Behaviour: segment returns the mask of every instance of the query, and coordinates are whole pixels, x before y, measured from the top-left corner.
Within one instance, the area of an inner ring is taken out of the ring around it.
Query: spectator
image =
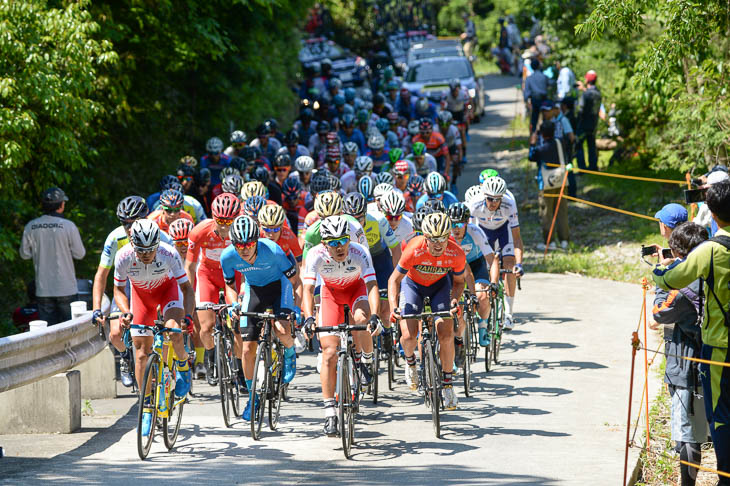
[[[463,47],[465,55],[468,59],[473,60],[474,49],[475,49],[477,42],[477,37],[476,28],[474,23],[467,12],[463,12],[462,17],[465,23],[464,32],[459,36],[464,43]]]
[[[703,203],[699,203],[699,207],[698,212],[693,221],[706,228],[710,236],[714,236],[718,229],[717,224],[712,217],[707,204]],[[724,166],[717,166],[707,174],[704,179],[706,183],[703,187],[708,187],[717,183],[730,180],[727,170]]]
[[[602,97],[600,91],[596,88],[597,75],[595,71],[591,70],[586,73],[585,78],[586,86],[582,87],[583,91],[578,103],[578,124],[576,130],[578,140],[578,144],[576,152],[576,158],[579,168],[584,169],[586,168],[583,149],[584,143],[588,146],[588,169],[593,170],[598,170],[598,158],[596,144],[596,132],[599,115],[602,105],[601,101]]]
[[[546,120],[540,127],[540,140],[538,140],[538,133],[534,132],[530,138],[530,145],[528,159],[537,163],[538,167],[539,209],[543,235],[543,240],[547,241],[548,236],[557,204],[558,197],[545,197],[545,194],[559,194],[565,167],[556,169],[548,167],[544,164],[553,164],[566,165],[561,140],[555,138],[555,123],[551,120]],[[563,249],[568,247],[569,231],[566,201],[562,201],[559,208],[556,223],[557,235]],[[545,250],[545,243],[541,243],[537,248]],[[550,249],[556,249],[554,241],[550,243]]]
[[[688,221],[688,214],[686,209],[681,204],[671,203],[666,205],[659,211],[655,214],[655,218],[659,219],[660,234],[668,241],[672,232],[679,224]]]
[[[714,239],[700,245],[683,260],[678,260],[667,266],[657,266],[653,272],[653,278],[658,287],[668,290],[685,288],[699,278],[703,278],[704,312],[702,330],[702,345],[700,355],[701,359],[730,363],[730,355],[728,351],[728,332],[730,324],[730,314],[727,309],[730,301],[730,210],[730,182],[720,182],[709,187],[706,196],[706,202],[719,229]],[[705,410],[712,438],[719,471],[730,472],[730,378],[727,367],[703,363],[699,366],[705,403]],[[720,477],[718,486],[730,486],[730,478]]]
[[[557,80],[556,89],[557,100],[560,101],[570,94],[574,88],[576,83],[575,75],[569,67],[558,61],[556,64],[556,68],[559,72]]]
[[[63,190],[57,187],[52,187],[43,192],[41,201],[44,215],[29,222],[24,229],[20,251],[21,259],[33,259],[35,272],[36,294],[40,319],[47,321],[51,325],[71,319],[70,303],[78,299],[78,291],[73,259],[83,259],[85,252],[78,229],[74,223],[62,216],[68,199]]]
[[[541,106],[543,101],[547,98],[548,88],[548,79],[542,71],[539,59],[532,58],[530,62],[533,73],[526,78],[523,94],[526,105],[531,112],[530,131],[532,133],[536,131]]]
[[[671,417],[671,437],[682,460],[697,464],[701,462],[701,444],[706,441],[709,433],[699,377],[698,363],[683,359],[683,357],[699,358],[702,343],[700,321],[701,297],[701,279],[697,279],[683,289],[669,291],[657,288],[654,302],[653,315],[655,323],[673,325],[671,338],[665,339],[666,365],[664,381],[667,385],[672,398]],[[676,226],[669,237],[669,245],[675,258],[684,259],[697,246],[708,238],[707,233],[701,226],[694,223],[683,222]],[[681,486],[694,486],[698,470],[681,464]],[[666,263],[670,263],[675,259],[668,259]],[[659,328],[654,324],[653,329]]]

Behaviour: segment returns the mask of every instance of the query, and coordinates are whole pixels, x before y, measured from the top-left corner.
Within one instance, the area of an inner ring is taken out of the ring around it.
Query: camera
[[[703,202],[705,199],[707,188],[701,189],[693,189],[684,191],[685,199],[685,203],[688,204],[700,202]]]
[[[641,250],[641,256],[644,257],[654,255],[656,251],[654,247],[652,246],[646,246],[642,245]]]

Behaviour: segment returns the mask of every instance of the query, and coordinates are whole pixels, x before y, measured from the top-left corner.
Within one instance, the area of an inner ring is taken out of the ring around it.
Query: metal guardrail
[[[10,390],[54,375],[72,368],[88,360],[103,350],[107,343],[99,336],[97,327],[91,324],[91,310],[81,317],[51,326],[41,331],[27,332],[0,339],[0,392]],[[108,313],[110,304],[105,295],[103,305],[103,312]]]

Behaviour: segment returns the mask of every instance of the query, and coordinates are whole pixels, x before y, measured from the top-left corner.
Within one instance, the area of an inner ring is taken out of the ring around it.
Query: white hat
[[[710,185],[725,181],[730,180],[730,175],[726,172],[721,170],[717,170],[710,173],[707,177],[707,184]]]

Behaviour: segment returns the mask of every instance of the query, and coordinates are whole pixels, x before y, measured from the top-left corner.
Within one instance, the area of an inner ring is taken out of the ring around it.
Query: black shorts
[[[264,286],[256,286],[244,285],[244,294],[241,304],[241,308],[243,312],[256,312],[261,313],[265,312],[269,309],[273,310],[273,314],[284,313],[290,313],[294,311],[288,307],[293,307],[293,296],[289,297],[291,290],[291,283],[286,279],[286,288],[282,290],[282,280],[278,280]],[[240,329],[241,335],[244,341],[258,341],[262,325],[262,321],[258,319],[243,317],[240,320]]]
[[[480,256],[480,257],[470,262],[469,261],[469,265],[476,283],[489,284],[490,280],[489,270],[485,260],[484,256]]]
[[[464,109],[460,111],[452,111],[453,120],[458,123],[463,123],[464,121],[464,114],[466,110],[467,109]]]

